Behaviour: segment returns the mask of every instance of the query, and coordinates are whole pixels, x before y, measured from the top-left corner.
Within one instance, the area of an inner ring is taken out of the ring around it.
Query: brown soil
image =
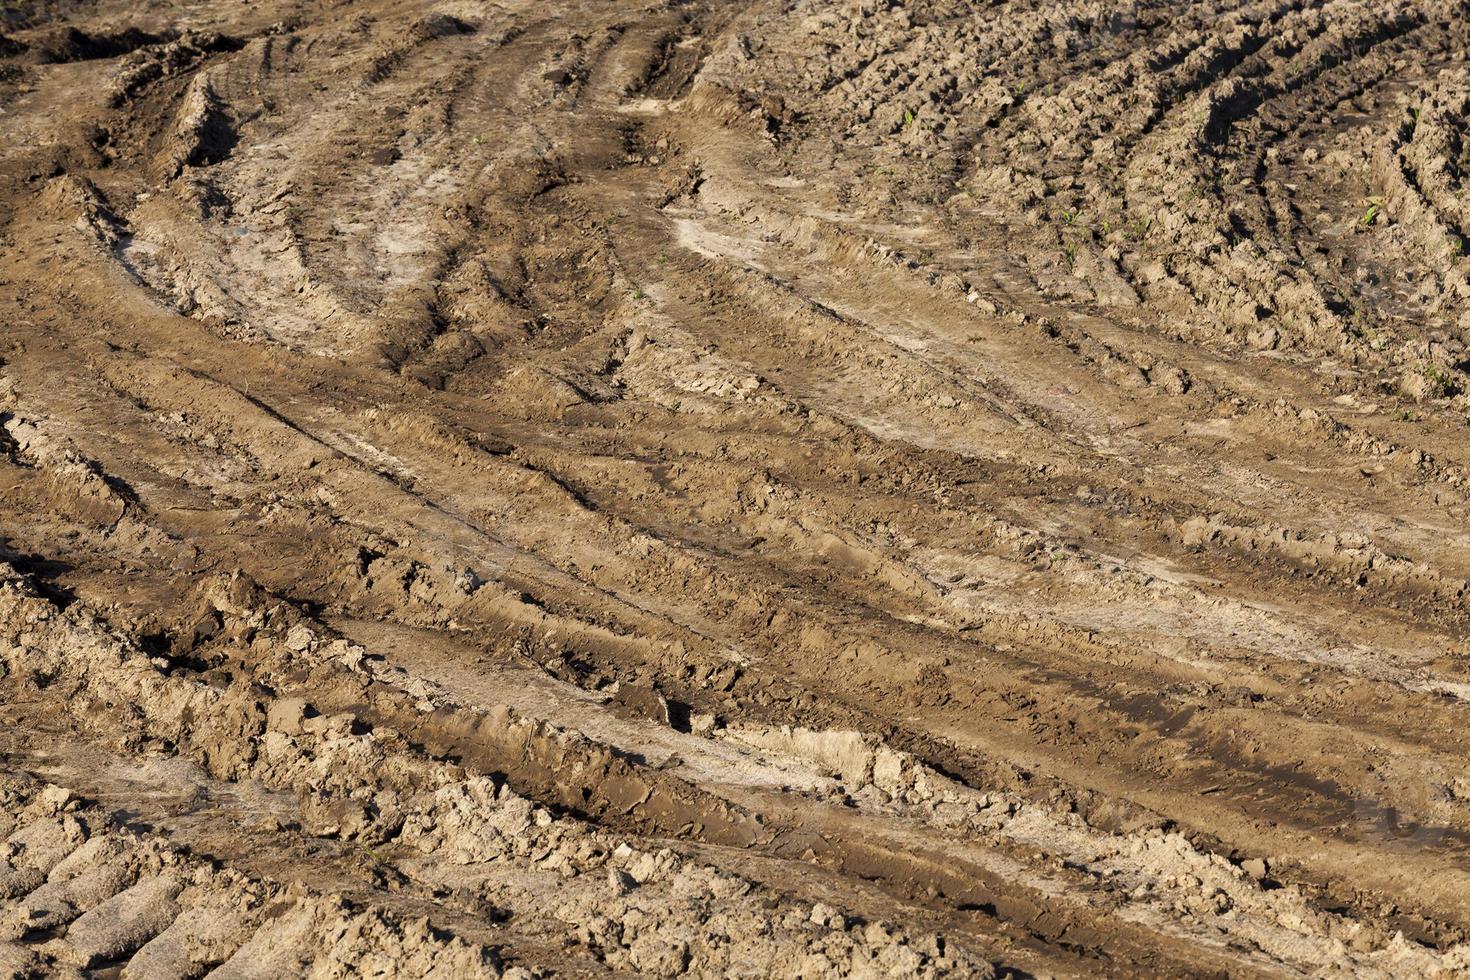
[[[1470,256],[1470,14],[1421,0],[1167,4],[832,0],[438,0],[13,0],[0,20],[0,977],[403,976],[1457,976],[1470,971]]]

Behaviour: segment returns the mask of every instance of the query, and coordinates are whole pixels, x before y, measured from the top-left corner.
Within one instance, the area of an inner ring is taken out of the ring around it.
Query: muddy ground
[[[854,976],[1454,976],[1470,974],[1470,379],[1469,12],[1461,4],[1403,0],[1165,3],[924,0],[439,0],[10,0],[0,18],[0,976]]]

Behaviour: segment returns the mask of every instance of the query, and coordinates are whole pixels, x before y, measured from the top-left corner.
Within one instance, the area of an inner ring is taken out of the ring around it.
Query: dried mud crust
[[[1470,782],[1466,424],[1466,14],[1459,7],[1397,0],[1209,4],[866,2],[581,4],[410,0],[149,5],[14,3],[0,11],[0,891],[0,975],[814,976],[1227,975],[1459,976],[1470,973]]]
[[[389,913],[299,886],[287,887],[192,857],[158,835],[138,831],[119,815],[81,800],[64,788],[8,771],[2,778],[6,861],[1,866],[0,965],[11,977],[82,976],[103,968],[123,977],[237,977],[290,974],[329,977],[360,976],[389,964],[411,974],[446,976],[506,976],[490,950],[435,931],[424,917],[405,921]]]

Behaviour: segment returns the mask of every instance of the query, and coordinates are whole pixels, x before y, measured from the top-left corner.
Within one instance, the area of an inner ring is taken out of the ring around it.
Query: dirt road
[[[674,976],[1456,976],[1470,974],[1470,407],[1467,9],[1434,2],[753,2],[20,0],[0,6],[0,968],[0,976]]]

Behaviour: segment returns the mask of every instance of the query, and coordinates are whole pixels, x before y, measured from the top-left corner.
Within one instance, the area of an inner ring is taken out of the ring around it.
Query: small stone
[[[483,584],[483,580],[472,568],[464,568],[456,578],[456,586],[467,595],[474,594]]]

